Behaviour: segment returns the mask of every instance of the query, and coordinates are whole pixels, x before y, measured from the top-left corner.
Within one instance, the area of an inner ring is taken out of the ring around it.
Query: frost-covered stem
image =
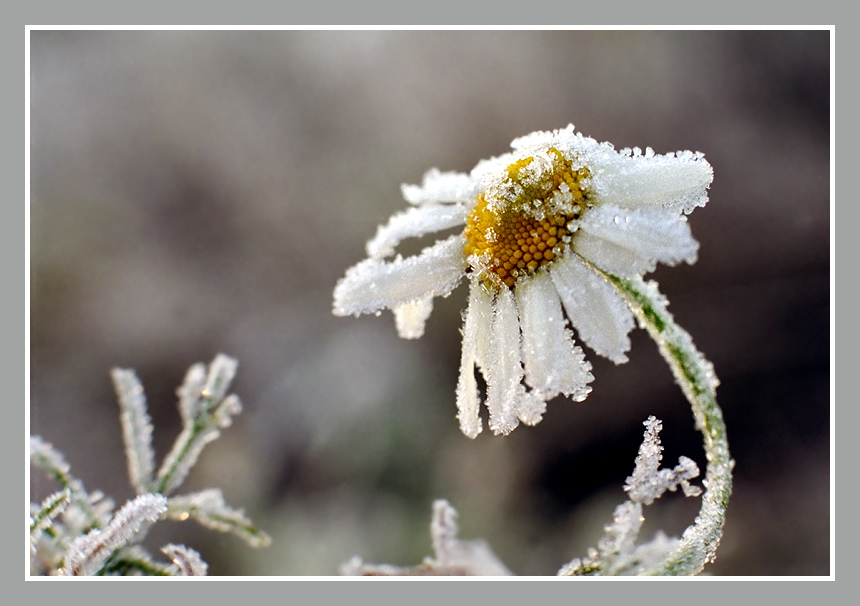
[[[646,282],[640,277],[626,279],[601,272],[618,290],[630,306],[642,327],[646,329],[657,344],[661,354],[668,363],[676,380],[692,407],[697,429],[703,434],[707,468],[704,484],[706,488],[699,515],[694,524],[686,530],[677,549],[658,567],[651,572],[657,575],[691,575],[699,573],[706,563],[713,561],[722,532],[726,510],[731,492],[733,462],[730,456],[722,412],[716,400],[716,388],[719,382],[711,365],[695,347],[689,334],[676,324],[667,309],[667,299],[658,291],[656,282]]]
[[[190,466],[185,462],[191,459],[197,459],[195,451],[199,452],[205,443],[200,438],[210,426],[206,419],[197,418],[190,427],[184,429],[177,440],[173,449],[167,458],[160,472],[154,487],[156,493],[167,494],[177,486],[182,481]],[[177,481],[178,475],[183,477]]]

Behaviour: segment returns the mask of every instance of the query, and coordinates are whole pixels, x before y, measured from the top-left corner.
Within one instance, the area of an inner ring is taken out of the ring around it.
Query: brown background
[[[623,494],[648,414],[663,419],[667,465],[683,453],[705,464],[689,408],[645,333],[635,330],[629,364],[618,367],[591,354],[595,390],[584,403],[553,400],[543,422],[502,439],[485,432],[473,442],[458,432],[454,401],[465,286],[437,304],[423,340],[398,340],[390,315],[338,319],[331,315],[331,289],[346,268],[364,258],[364,243],[390,214],[404,207],[398,186],[418,182],[428,168],[468,171],[479,159],[506,152],[513,137],[574,123],[583,134],[624,147],[704,151],[716,171],[709,204],[689,217],[701,247],[697,264],[654,272],[676,318],[715,365],[737,473],[723,544],[709,572],[716,575],[827,575],[830,571],[830,373],[829,32],[611,32],[34,32],[31,36],[31,396],[30,431],[55,443],[90,490],[100,488],[122,503],[130,496],[109,367],[135,367],[148,392],[159,459],[179,431],[174,392],[189,365],[224,351],[241,361],[234,389],[246,407],[231,428],[205,450],[184,489],[218,486],[275,540],[264,552],[189,523],[161,523],[146,543],[185,542],[199,550],[214,574],[329,575],[355,554],[371,562],[415,564],[431,552],[427,530],[432,499],[445,496],[459,509],[463,538],[484,537],[514,573],[548,575],[595,543]],[[645,540],[658,528],[677,535],[694,519],[698,502],[672,493],[646,511]],[[55,490],[36,469],[32,475],[32,501]]]

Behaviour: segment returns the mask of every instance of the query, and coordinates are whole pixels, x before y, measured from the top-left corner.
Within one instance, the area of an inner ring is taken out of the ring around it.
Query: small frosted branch
[[[122,427],[130,481],[137,494],[143,494],[152,490],[154,463],[154,452],[152,446],[152,435],[153,427],[149,416],[143,387],[133,370],[114,368],[111,372],[121,412],[120,416]]]
[[[678,539],[669,538],[659,532],[652,542],[637,546],[636,541],[644,521],[643,506],[651,504],[668,490],[673,491],[681,485],[686,496],[697,496],[702,492],[699,488],[689,484],[689,480],[699,475],[699,469],[693,461],[685,457],[679,457],[679,465],[672,469],[660,469],[663,448],[659,436],[662,426],[662,422],[651,416],[643,423],[646,428],[636,461],[633,474],[628,478],[624,488],[628,493],[629,500],[615,508],[612,523],[604,528],[605,534],[586,559],[575,559],[560,570],[558,575],[616,575],[647,574],[662,565],[673,549],[678,546]]]
[[[652,415],[643,423],[646,427],[645,438],[639,450],[633,475],[627,478],[624,488],[632,501],[648,505],[661,496],[666,490],[675,491],[680,485],[686,496],[697,496],[701,494],[701,488],[690,485],[689,480],[699,475],[699,469],[695,462],[686,457],[680,457],[678,465],[673,469],[659,469],[663,448],[660,442],[659,435],[663,424]]]
[[[675,379],[691,405],[697,429],[703,434],[707,468],[704,484],[706,488],[699,515],[695,523],[686,530],[678,547],[654,573],[666,575],[690,575],[699,573],[706,563],[713,561],[722,533],[729,498],[731,493],[733,461],[730,456],[722,412],[716,400],[716,388],[719,383],[711,365],[696,348],[689,334],[677,325],[667,309],[667,301],[659,291],[656,282],[646,282],[640,277],[626,279],[600,272],[615,286],[631,307],[641,326],[646,329],[657,344],[661,354],[668,363]]]
[[[208,489],[199,492],[173,497],[168,500],[168,518],[183,521],[189,518],[193,518],[205,527],[223,532],[230,532],[245,540],[250,546],[259,548],[268,546],[271,541],[269,536],[254,526],[241,509],[234,509],[226,504],[220,489]]]
[[[356,557],[340,567],[341,575],[352,576],[507,576],[512,574],[483,541],[462,542],[458,539],[457,512],[446,500],[436,500],[433,505],[433,513],[430,529],[435,558],[426,558],[421,565],[414,567],[398,567],[390,565],[381,565],[365,564],[360,558]]]
[[[160,469],[155,484],[155,490],[163,494],[168,494],[176,489],[183,482],[191,468],[195,463],[205,445],[218,437],[221,429],[228,427],[232,421],[232,416],[241,412],[241,404],[237,395],[225,395],[238,367],[236,360],[219,353],[211,364],[208,373],[204,380],[202,364],[191,367],[182,386],[178,390],[180,412],[183,420],[183,429]]]
[[[169,544],[162,547],[161,551],[167,555],[174,563],[172,567],[173,571],[180,576],[207,576],[208,564],[201,557],[197,551],[186,546],[173,544]]]
[[[77,538],[70,546],[65,555],[65,564],[60,574],[70,576],[86,576],[98,573],[109,557],[120,548],[141,539],[150,525],[162,517],[167,509],[166,498],[162,495],[149,493],[140,496],[124,505],[114,516],[110,523],[102,530],[92,530],[87,535]]]

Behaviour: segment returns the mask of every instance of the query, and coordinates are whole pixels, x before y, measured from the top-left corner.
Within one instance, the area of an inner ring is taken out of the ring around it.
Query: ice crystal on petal
[[[524,283],[516,291],[522,323],[523,345],[522,350],[526,381],[542,399],[547,400],[561,393],[569,396],[576,401],[584,401],[591,388],[586,385],[594,378],[590,371],[591,365],[587,362],[581,349],[575,345],[572,332],[567,328],[558,294],[547,272],[540,272],[531,280]]]
[[[466,205],[458,205],[430,205],[412,208],[392,216],[387,224],[379,228],[376,235],[367,245],[367,252],[370,258],[380,259],[394,254],[396,246],[406,238],[420,236],[464,224],[467,213]]]
[[[634,320],[632,312],[624,300],[606,280],[599,276],[578,257],[572,256],[558,261],[550,275],[561,299],[567,314],[583,342],[596,352],[619,364],[627,361],[626,353],[630,347],[629,332],[634,328]]]
[[[577,133],[571,125],[562,130],[537,132],[512,141],[512,152],[478,162],[469,174],[428,170],[421,185],[402,185],[403,196],[414,207],[394,215],[367,244],[368,258],[349,269],[334,289],[333,314],[342,316],[393,310],[399,336],[412,339],[421,336],[435,296],[448,296],[464,276],[470,281],[470,300],[464,320],[460,376],[456,390],[459,424],[470,438],[480,432],[480,396],[473,371],[480,369],[487,383],[486,402],[491,430],[508,434],[520,422],[537,423],[544,413],[546,400],[560,393],[580,401],[589,393],[590,366],[573,340],[572,328],[586,346],[618,363],[625,362],[633,320],[628,305],[605,276],[634,277],[653,270],[657,263],[695,262],[698,247],[684,215],[705,204],[713,173],[701,153],[686,152],[658,155],[650,148],[620,150]],[[396,254],[396,247],[406,238],[424,236],[462,225],[463,232],[440,241],[407,259]]]
[[[695,262],[699,244],[693,239],[687,222],[682,216],[674,220],[667,210],[656,208],[642,208],[629,210],[611,205],[594,208],[583,220],[575,239],[576,252],[609,273],[621,276],[631,276],[653,271],[658,261],[672,266],[681,261]]]
[[[351,268],[336,287],[334,295],[334,314],[343,316],[377,311],[390,308],[422,298],[448,295],[464,277],[465,261],[462,254],[464,242],[462,236],[456,235],[423,250],[420,255],[404,259],[399,256],[390,262],[371,258]]]

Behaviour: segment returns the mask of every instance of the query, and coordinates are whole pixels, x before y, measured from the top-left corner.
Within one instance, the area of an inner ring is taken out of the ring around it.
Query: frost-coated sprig
[[[490,549],[486,542],[481,540],[465,542],[458,539],[457,512],[448,501],[440,499],[433,502],[433,512],[430,528],[430,536],[436,557],[427,557],[421,565],[410,567],[401,567],[385,564],[379,565],[365,564],[358,556],[341,566],[341,574],[348,576],[507,576],[512,574]]]
[[[690,484],[689,480],[699,476],[699,469],[695,462],[686,457],[680,457],[678,465],[673,469],[660,469],[663,448],[659,439],[662,423],[651,415],[644,423],[646,430],[636,459],[634,472],[626,481],[624,488],[630,499],[616,507],[611,524],[605,527],[605,535],[598,543],[598,547],[589,551],[588,557],[584,559],[576,558],[559,571],[560,576],[585,575],[639,575],[656,573],[679,543],[678,538],[669,538],[660,531],[650,543],[637,545],[636,541],[643,522],[643,506],[651,504],[668,490],[673,492],[680,486],[687,497],[694,497],[701,494],[701,489]]]
[[[174,563],[158,563],[139,545],[151,524],[162,519],[195,519],[204,526],[223,532],[232,532],[254,547],[264,547],[270,543],[269,537],[254,526],[241,509],[233,509],[226,504],[219,488],[171,497],[167,495],[181,485],[206,443],[215,439],[241,409],[239,398],[227,392],[236,371],[237,361],[220,353],[207,369],[202,363],[192,366],[178,391],[183,430],[158,473],[154,474],[154,454],[151,443],[152,425],[147,410],[143,387],[132,370],[113,369],[111,373],[117,393],[131,485],[139,495],[114,513],[114,503],[98,492],[88,493],[81,481],[71,474],[69,466],[60,452],[36,435],[30,438],[30,463],[43,469],[60,484],[61,490],[45,499],[40,506],[31,502],[30,527],[30,570],[32,575],[165,575],[198,576],[206,574],[208,566],[194,549],[171,543],[161,549]]]

